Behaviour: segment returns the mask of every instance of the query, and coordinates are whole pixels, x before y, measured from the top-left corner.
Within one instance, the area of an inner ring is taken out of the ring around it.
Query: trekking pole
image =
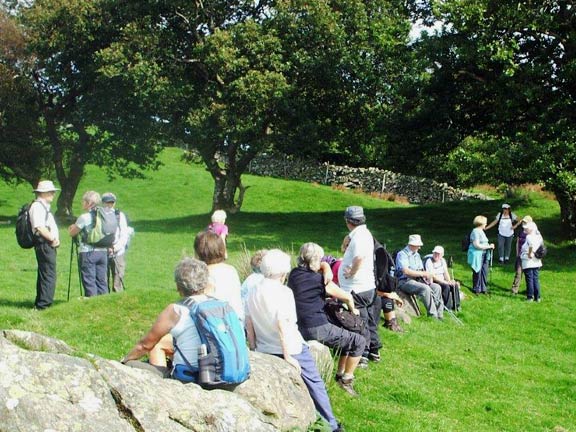
[[[78,270],[79,283],[80,297],[83,297],[83,287],[81,271],[81,265],[79,252],[78,247],[79,246],[77,237],[73,238],[73,239],[76,249],[77,264]]]
[[[74,247],[74,242],[72,239],[71,244],[70,256],[69,271],[68,285],[67,296],[67,301],[69,301],[70,297],[71,281],[72,263],[73,259]]]

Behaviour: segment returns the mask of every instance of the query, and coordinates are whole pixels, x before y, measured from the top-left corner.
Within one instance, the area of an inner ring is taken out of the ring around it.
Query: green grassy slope
[[[571,293],[576,285],[575,248],[562,240],[558,227],[559,206],[542,195],[534,193],[511,202],[516,213],[533,215],[550,246],[542,273],[543,303],[531,305],[508,293],[513,277],[512,266],[494,266],[490,282],[491,296],[478,298],[470,296],[463,302],[462,327],[449,319],[439,323],[422,317],[406,327],[408,333],[400,335],[381,330],[383,361],[357,373],[357,388],[362,397],[352,400],[331,381],[329,388],[335,411],[349,431],[395,430],[400,431],[576,431],[576,380],[573,370],[576,359],[576,330]],[[178,151],[170,148],[162,156],[164,166],[144,179],[108,181],[100,170],[90,167],[76,198],[75,212],[80,213],[80,197],[85,190],[112,191],[118,196],[118,206],[128,214],[137,232],[128,253],[127,292],[81,301],[75,260],[70,271],[70,242],[64,225],[60,226],[62,243],[58,257],[58,282],[55,306],[41,314],[31,310],[35,293],[36,264],[32,251],[19,249],[14,238],[14,217],[20,205],[33,197],[28,186],[0,186],[0,328],[19,328],[58,337],[82,351],[119,359],[148,328],[160,310],[177,297],[171,273],[180,256],[193,253],[193,236],[209,223],[213,182],[203,167],[181,164]],[[230,262],[239,265],[243,248],[278,247],[295,252],[304,241],[316,241],[329,253],[337,254],[345,229],[342,210],[352,204],[366,207],[369,229],[392,250],[402,247],[411,233],[420,233],[424,241],[423,255],[440,243],[455,260],[455,276],[470,287],[471,274],[459,249],[461,236],[471,229],[471,222],[476,213],[494,217],[501,202],[462,202],[428,206],[400,205],[357,194],[299,182],[251,176],[242,177],[248,187],[242,212],[228,218]],[[490,230],[488,238],[495,239],[496,231]],[[70,276],[70,302],[66,301]]]

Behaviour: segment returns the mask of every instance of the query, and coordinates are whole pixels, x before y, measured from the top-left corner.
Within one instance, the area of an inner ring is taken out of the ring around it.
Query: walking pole
[[[78,268],[79,286],[80,293],[80,297],[83,297],[83,285],[82,281],[81,268],[80,257],[78,249],[78,240],[76,236],[74,239],[73,237],[73,242],[75,243],[76,247],[77,264]]]
[[[493,255],[493,251],[492,249],[487,252],[490,254],[489,263],[489,275],[488,286],[490,287],[490,291],[487,291],[487,295],[491,295],[492,281],[492,275]]]
[[[69,270],[68,287],[67,296],[67,300],[68,302],[70,298],[71,280],[72,264],[74,248],[74,240],[72,240],[71,243],[70,257]]]

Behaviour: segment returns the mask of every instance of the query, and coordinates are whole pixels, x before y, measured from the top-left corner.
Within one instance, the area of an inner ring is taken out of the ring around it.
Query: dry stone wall
[[[263,154],[254,159],[249,166],[249,174],[275,177],[343,187],[349,189],[360,189],[365,192],[372,193],[393,194],[404,197],[411,203],[418,204],[423,204],[465,200],[470,199],[487,199],[484,195],[471,193],[452,187],[447,184],[420,177],[404,175],[376,168],[358,168],[317,163],[316,161],[299,159],[291,156],[272,154]]]

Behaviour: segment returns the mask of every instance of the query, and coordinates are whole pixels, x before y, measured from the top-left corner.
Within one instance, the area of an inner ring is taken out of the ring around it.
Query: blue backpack
[[[182,303],[189,308],[191,317],[197,328],[202,344],[199,349],[198,368],[192,366],[179,349],[175,340],[173,345],[185,361],[186,365],[176,365],[171,376],[183,382],[194,382],[207,389],[224,388],[237,385],[247,380],[250,375],[250,368],[248,350],[244,330],[236,313],[227,302],[213,298],[199,303],[189,298]]]

